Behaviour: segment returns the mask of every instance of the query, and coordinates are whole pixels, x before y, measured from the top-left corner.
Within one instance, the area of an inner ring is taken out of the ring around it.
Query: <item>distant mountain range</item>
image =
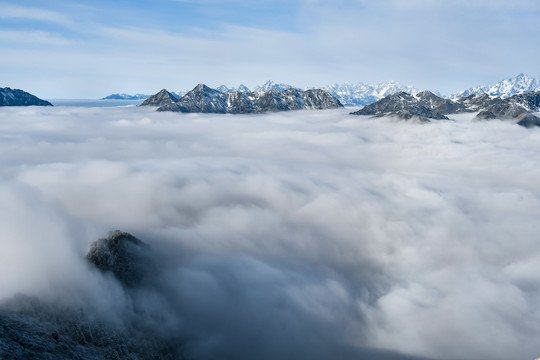
[[[197,111],[206,112],[244,113],[287,110],[305,108],[326,108],[336,106],[361,107],[376,103],[381,100],[386,100],[376,106],[387,106],[398,100],[408,104],[419,96],[423,99],[428,94],[410,86],[393,81],[374,85],[362,83],[352,84],[336,84],[318,89],[299,89],[287,84],[268,81],[264,84],[251,89],[244,85],[233,87],[222,85],[215,89],[204,87],[199,95],[205,98],[206,104],[192,105],[200,99],[191,98],[191,103],[176,107],[169,105],[178,102],[186,95],[191,92],[183,91],[175,92],[164,90],[153,96],[141,94],[114,94],[107,96],[102,100],[145,100],[142,105],[167,106],[161,110],[177,111],[193,111],[198,107]],[[483,102],[482,106],[477,107],[478,111],[487,110],[486,101],[497,99],[503,100],[513,98],[511,102],[518,105],[527,111],[535,111],[530,105],[531,97],[515,97],[540,92],[540,80],[525,74],[520,74],[516,76],[491,85],[478,86],[452,94],[446,99],[458,104],[466,102],[475,103]],[[50,102],[38,98],[33,95],[18,89],[0,88],[0,106],[53,106]],[[451,113],[447,111],[441,112],[434,106],[435,113],[412,111],[419,116],[433,118]],[[429,92],[439,99],[444,99],[440,94]],[[490,109],[491,113],[496,116],[501,112]],[[431,101],[440,102],[429,95]],[[387,97],[400,94],[397,98]],[[368,108],[362,112],[372,111]],[[408,98],[403,94],[408,94]]]
[[[375,102],[389,95],[401,92],[406,92],[410,94],[415,94],[419,92],[419,90],[411,86],[401,84],[397,82],[391,81],[386,83],[372,84],[359,83],[355,84],[336,84],[324,87],[323,88],[339,99],[342,104],[347,107],[358,107],[367,105]]]
[[[455,99],[471,95],[486,94],[492,97],[508,98],[515,95],[527,93],[540,90],[540,80],[536,78],[522,73],[514,77],[506,79],[494,84],[474,87],[466,90],[460,91],[450,95],[450,98]]]
[[[320,88],[327,91],[340,101],[341,104],[347,107],[358,107],[367,105],[383,98],[388,95],[402,91],[413,93],[420,91],[411,86],[404,85],[397,82],[391,81],[391,82],[376,84],[375,85],[362,83],[352,84],[336,84]],[[242,84],[237,88],[221,85],[215,89],[224,92],[231,92],[236,91],[244,93],[253,92],[267,92],[271,90],[282,91],[294,88],[292,85],[268,81],[264,84],[251,89]],[[305,90],[316,88],[306,88]]]
[[[138,94],[133,95],[122,93],[118,93],[116,94],[112,94],[100,99],[101,100],[142,100],[146,99],[152,95]]]
[[[262,90],[248,92],[220,87],[223,91],[211,88],[203,84],[200,84],[179,99],[177,95],[164,89],[143,102],[140,106],[158,106],[157,111],[167,111],[189,113],[221,113],[242,114],[261,113],[271,111],[284,111],[304,109],[328,109],[342,107],[341,103],[327,91],[320,89],[313,89],[303,90],[292,88],[285,88],[278,84],[266,87],[267,91]]]
[[[41,99],[27,92],[17,89],[12,89],[7,87],[5,88],[0,88],[0,106],[53,106],[50,102]]]
[[[412,86],[399,83],[394,81],[384,83],[374,84],[359,83],[337,84],[321,87],[322,90],[326,90],[336,98],[346,107],[360,107],[368,105],[380,100],[389,95],[403,92],[414,95],[420,92],[420,90]],[[506,98],[516,95],[540,90],[540,80],[525,74],[520,74],[515,77],[507,79],[492,85],[477,86],[466,90],[459,91],[446,97],[450,99],[456,99],[471,95],[486,94],[492,97],[497,97]],[[215,89],[221,92],[226,93],[238,92],[241,93],[250,93],[267,92],[271,90],[282,91],[294,88],[292,85],[268,81],[264,84],[254,88],[250,88],[242,84],[236,88],[222,85]],[[148,95],[140,95],[114,94],[102,99],[115,99],[132,100],[145,99],[149,97]],[[187,93],[187,91],[180,91],[178,92],[169,92],[179,98]],[[441,96],[438,92],[434,92],[437,96]]]
[[[118,93],[116,94],[112,94],[100,99],[101,100],[143,100],[147,99],[153,95],[139,94],[132,95],[124,93]],[[178,97],[180,97],[186,93],[186,91],[182,91],[178,92],[170,92]]]
[[[359,83],[355,84],[336,84],[329,86],[321,87],[339,100],[341,104],[347,107],[361,107],[372,103],[383,98],[388,95],[402,91],[410,93],[417,93],[419,90],[411,86],[401,84],[397,82],[391,81],[386,83],[372,84]],[[271,90],[275,90],[279,92],[294,88],[292,85],[268,81],[264,84],[256,87],[252,89],[242,84],[236,88],[223,85],[219,86],[214,89],[224,93],[240,92],[238,93],[256,93],[267,92]],[[119,94],[114,94],[101,99],[103,100],[114,99],[131,100],[146,99],[151,96],[138,94],[137,95]],[[177,92],[169,91],[168,92],[178,97],[185,95],[188,91],[181,91]],[[314,88],[307,88],[302,90],[316,89]]]

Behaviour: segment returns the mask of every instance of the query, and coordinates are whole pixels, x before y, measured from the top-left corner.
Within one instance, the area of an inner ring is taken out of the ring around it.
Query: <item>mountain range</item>
[[[199,84],[185,95],[179,98],[174,94],[164,89],[144,101],[140,106],[158,106],[157,111],[167,111],[189,113],[221,113],[242,114],[259,113],[271,111],[284,111],[306,109],[328,109],[342,107],[341,103],[327,91],[320,89],[301,90],[296,88],[276,89],[279,87],[268,87],[268,91],[262,91],[245,92],[237,90],[227,91],[221,91],[217,89],[213,89],[203,84]]]
[[[440,97],[429,91],[423,91],[416,94],[410,94],[403,92],[390,95],[351,114],[356,115],[371,115],[377,117],[390,116],[408,120],[414,118],[424,122],[435,120],[450,119],[445,115],[472,112],[479,112],[474,119],[478,120],[488,120],[492,119],[511,120],[515,121],[520,125],[527,127],[540,126],[540,118],[533,114],[540,110],[540,91],[514,95],[508,98],[492,97],[484,93],[470,95],[451,100]]]
[[[411,86],[401,84],[395,81],[391,81],[386,83],[372,84],[359,83],[355,84],[336,84],[320,88],[327,91],[340,101],[341,104],[347,107],[358,107],[367,105],[383,98],[388,95],[402,91],[410,93],[417,93],[419,90]],[[237,87],[230,87],[222,84],[214,89],[224,93],[240,92],[238,93],[254,93],[267,92],[274,90],[279,92],[291,89],[297,87],[287,84],[274,82],[270,80],[262,85],[250,88],[242,84]],[[101,99],[119,99],[130,100],[145,99],[150,96],[144,95],[113,94]],[[181,91],[177,92],[169,91],[169,93],[180,97],[186,94],[188,91]],[[317,89],[313,87],[302,90]]]
[[[138,94],[133,95],[122,93],[115,93],[117,94],[112,94],[100,99],[101,100],[142,100],[146,99],[152,95]]]
[[[7,87],[5,88],[0,88],[0,106],[53,106],[50,102],[41,99],[27,92],[17,89],[12,89]]]
[[[320,89],[326,90],[339,100],[346,107],[362,107],[373,103],[387,96],[401,92],[405,92],[414,95],[421,91],[411,85],[404,85],[394,81],[377,84],[357,83],[336,84],[322,87]],[[516,95],[540,90],[540,80],[525,74],[520,74],[516,76],[490,85],[477,86],[469,89],[456,92],[446,98],[455,99],[471,95],[486,94],[492,97],[497,97],[506,98]],[[242,93],[259,92],[267,92],[271,90],[284,91],[295,87],[289,84],[277,83],[272,81],[268,81],[264,84],[251,89],[243,84],[237,87],[229,87],[225,85],[218,86],[216,90],[225,93],[238,92]],[[102,99],[125,99],[132,100],[149,98],[145,95],[140,95],[114,94]],[[186,91],[180,91],[178,92],[169,92],[180,98],[188,92]],[[434,92],[437,96],[441,96],[438,92]]]

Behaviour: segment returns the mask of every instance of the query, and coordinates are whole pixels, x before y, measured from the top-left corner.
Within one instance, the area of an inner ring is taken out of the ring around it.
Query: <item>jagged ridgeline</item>
[[[540,110],[540,91],[515,95],[507,98],[493,97],[486,94],[477,94],[466,96],[452,100],[440,97],[429,91],[423,91],[413,95],[403,92],[390,95],[351,114],[356,115],[371,115],[377,117],[390,116],[407,120],[414,118],[427,122],[431,119],[440,120],[448,120],[448,115],[462,113],[479,112],[474,119],[478,120],[486,120],[495,119],[516,121],[519,125],[527,127],[540,126],[540,118],[533,114]]]
[[[267,91],[261,91],[247,92],[241,91],[223,92],[209,87],[204,84],[200,84],[180,98],[164,89],[144,101],[140,106],[158,106],[157,111],[167,111],[187,113],[249,114],[256,113],[284,111],[306,109],[335,109],[343,106],[336,97],[325,90],[317,89],[302,90],[294,88],[283,90],[271,89]]]

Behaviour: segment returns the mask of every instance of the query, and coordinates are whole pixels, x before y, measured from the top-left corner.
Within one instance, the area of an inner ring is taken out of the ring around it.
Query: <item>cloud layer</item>
[[[196,358],[283,359],[302,358],[352,358],[376,348],[412,356],[445,359],[481,359],[534,358],[540,351],[535,345],[540,333],[540,301],[538,219],[540,212],[540,131],[502,122],[471,122],[468,116],[427,125],[351,116],[345,110],[296,112],[251,116],[210,115],[157,113],[144,108],[4,108],[0,113],[0,192],[3,200],[0,209],[0,273],[0,299],[21,292],[54,299],[60,294],[67,303],[82,303],[101,314],[122,313],[127,301],[119,284],[88,267],[83,258],[90,243],[113,229],[128,231],[149,243],[159,255],[165,270],[150,287],[132,296],[136,304],[166,321],[159,326],[185,337],[189,354]]]

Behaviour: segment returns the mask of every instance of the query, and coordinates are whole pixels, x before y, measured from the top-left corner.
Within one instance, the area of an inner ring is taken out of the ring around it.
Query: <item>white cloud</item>
[[[532,275],[539,252],[537,220],[540,215],[540,158],[540,131],[502,122],[471,122],[467,118],[425,125],[349,116],[346,111],[307,111],[248,116],[157,113],[145,108],[56,108],[3,108],[0,112],[0,165],[3,169],[0,190],[5,200],[0,207],[4,223],[0,228],[2,274],[2,298],[18,291],[41,293],[40,284],[52,284],[66,292],[103,295],[101,309],[122,307],[122,301],[114,302],[120,290],[85,267],[82,256],[90,242],[116,227],[136,234],[164,256],[168,269],[150,295],[136,300],[152,313],[166,313],[174,330],[189,337],[192,354],[208,358],[220,353],[236,358],[346,358],[345,346],[357,347],[357,356],[366,345],[429,358],[533,358],[538,355],[535,341],[540,334],[540,285]]]
[[[13,30],[0,30],[0,42],[15,44],[28,43],[28,44],[41,45],[66,46],[67,45],[73,44],[73,42],[65,38],[61,35],[56,33],[43,31],[31,31],[23,30],[19,31]]]
[[[0,5],[0,18],[7,19],[19,19],[49,22],[69,26],[73,25],[74,23],[70,18],[63,14],[58,12],[52,11],[42,8],[22,6],[8,4]]]

